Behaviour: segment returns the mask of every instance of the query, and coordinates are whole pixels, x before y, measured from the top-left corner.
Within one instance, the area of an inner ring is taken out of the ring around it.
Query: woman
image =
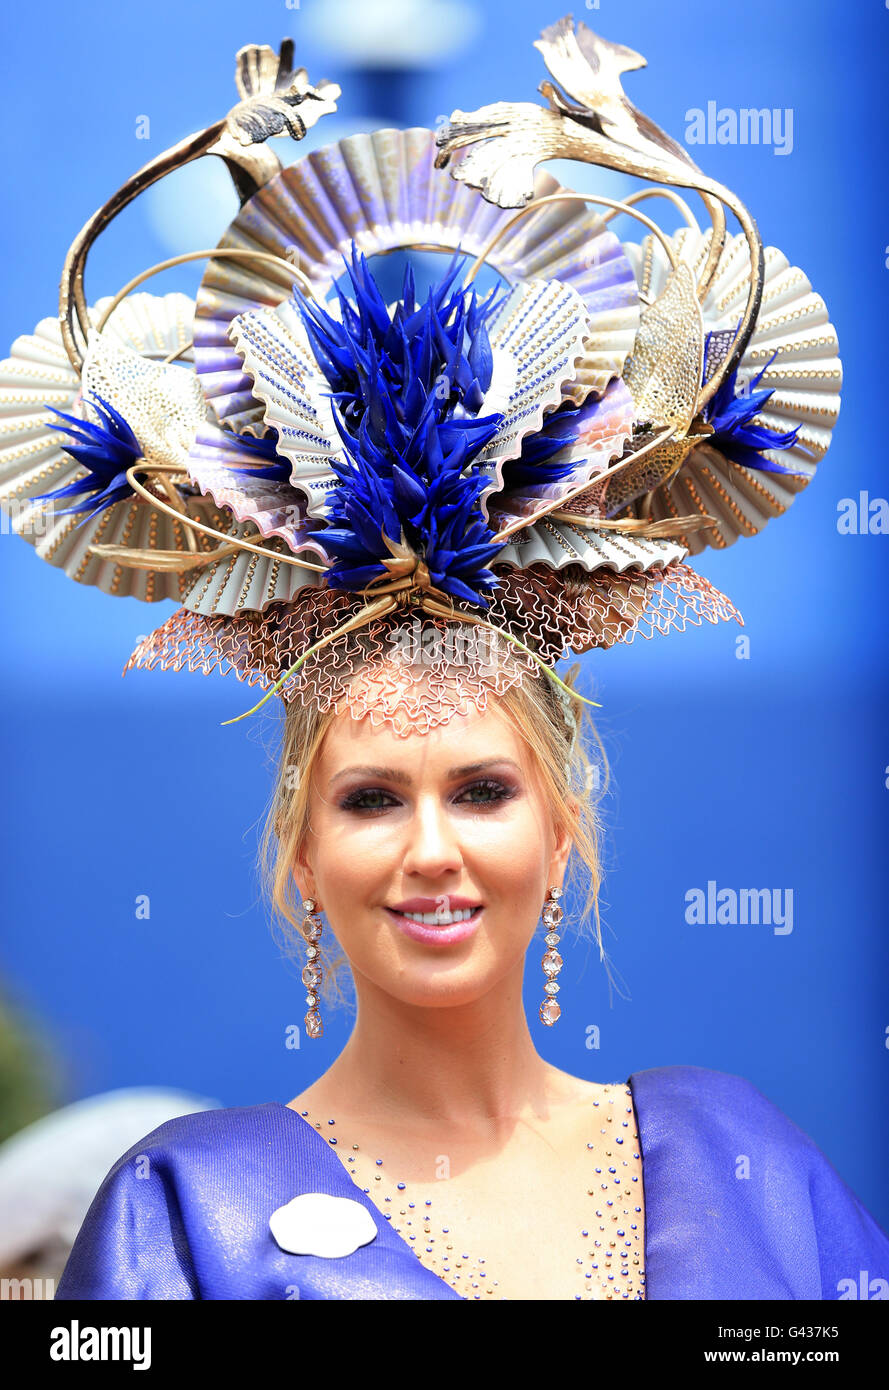
[[[306,1037],[321,1034],[320,990],[335,983],[326,943],[334,936],[351,966],[359,1005],[354,1035],[329,1071],[294,1099],[183,1117],[158,1128],[114,1165],[91,1206],[60,1285],[58,1298],[834,1299],[889,1271],[888,1240],[812,1143],[745,1080],[704,1069],[666,1066],[597,1085],[549,1066],[537,1053],[522,1008],[523,958],[542,919],[540,1024],[557,1024],[563,889],[570,856],[589,878],[580,927],[598,926],[596,824],[576,707],[591,703],[552,669],[561,656],[739,614],[685,559],[756,533],[809,481],[838,409],[837,339],[823,302],[777,252],[766,256],[748,210],[624,99],[619,76],[635,56],[562,19],[537,44],[571,102],[549,84],[550,108],[486,106],[439,131],[383,131],[338,142],[277,173],[263,140],[285,129],[296,138],[335,104],[338,89],[292,68],[292,44],[238,54],[239,103],[226,118],[146,165],[85,226],[65,261],[58,322],[44,321],[6,363],[10,442],[1,458],[5,493],[43,522],[38,551],[82,583],[183,605],[137,647],[127,666],[221,669],[263,686],[287,705],[284,745],[269,838],[275,907],[305,940]],[[124,205],[172,168],[208,152],[227,159],[243,202],[204,275],[196,304],[142,294],[87,309],[82,276],[91,241]],[[566,192],[533,168],[555,152],[660,181],[687,225],[669,238],[635,204]],[[418,297],[410,263],[400,289],[380,286],[366,256],[407,247],[468,252]],[[620,244],[589,201],[644,222],[645,240]],[[32,406],[40,386],[72,411],[52,426]],[[712,222],[703,233],[675,187],[698,190]],[[472,281],[485,262],[508,284],[480,300]],[[743,231],[726,239],[725,208]]]
[[[550,685],[510,691],[482,712],[471,705],[436,730],[404,737],[343,710],[324,717],[295,710],[288,719],[275,812],[280,839],[275,896],[286,913],[288,884],[306,899],[310,925],[322,908],[355,977],[357,1021],[347,1045],[328,1071],[292,1101],[190,1115],[164,1124],[118,1160],[95,1199],[59,1286],[57,1298],[418,1299],[836,1299],[867,1269],[872,1278],[889,1278],[889,1241],[812,1142],[746,1080],[696,1067],[667,1066],[599,1085],[552,1067],[537,1052],[522,1005],[523,966],[544,901],[554,902],[574,844],[595,877],[593,841],[564,775],[571,739]],[[337,1208],[302,1217],[287,1204],[309,1192],[346,1200],[346,1252],[334,1245]]]

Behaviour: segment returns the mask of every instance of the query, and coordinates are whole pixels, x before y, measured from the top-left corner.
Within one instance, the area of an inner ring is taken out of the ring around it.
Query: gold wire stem
[[[421,605],[434,615],[463,622],[468,622],[483,626],[499,634],[518,647],[535,661],[538,666],[545,671],[549,677],[572,697],[590,706],[601,708],[601,703],[588,699],[562,681],[553,668],[546,663],[534,652],[517,638],[504,629],[478,616],[461,612],[458,616],[454,610],[449,611],[434,600],[425,600]]]
[[[162,361],[162,365],[169,365],[180,357],[186,352],[194,347],[193,339],[191,339],[181,347],[168,354]]]
[[[132,490],[159,510],[171,516],[182,524],[223,543],[268,558],[321,573],[325,573],[330,566],[318,564],[303,560],[294,555],[273,551],[241,538],[235,538],[187,515],[157,497],[135,478],[135,471],[146,466],[137,462],[126,470],[126,479]],[[177,468],[152,465],[151,472],[159,475],[165,472],[182,472]],[[208,551],[207,556],[208,563],[214,563],[214,552]]]
[[[374,580],[372,589],[369,585],[367,590],[372,593],[374,597],[402,592],[414,586],[414,575],[416,571],[415,565],[409,574],[395,578],[389,582],[378,584]],[[366,592],[362,590],[357,592]]]
[[[143,191],[172,171],[208,153],[224,131],[227,122],[223,119],[179,142],[150,161],[120,187],[86,223],[72,243],[66,255],[60,283],[59,316],[63,344],[73,368],[80,374],[84,357],[75,333],[75,317],[82,339],[86,342],[90,326],[88,307],[83,284],[86,260],[91,247],[98,237],[116,216]]]
[[[644,445],[627,457],[621,459],[600,473],[573,488],[562,497],[555,500],[528,517],[521,517],[510,523],[495,535],[491,543],[503,541],[516,532],[535,523],[543,517],[558,509],[564,509],[564,504],[618,473],[661,444],[674,434],[674,426],[667,426]]]
[[[762,300],[765,275],[765,257],[761,238],[755,221],[744,203],[726,188],[708,179],[711,191],[733,212],[741,227],[747,242],[750,267],[750,282],[746,304],[731,350],[698,394],[695,409],[696,414],[710,401],[724,381],[737,367],[751,337]],[[718,260],[722,247],[715,248],[715,236],[710,246],[710,261],[715,251]]]
[[[696,292],[699,303],[703,303],[713,283],[726,241],[726,221],[725,212],[721,202],[710,194],[702,190],[697,190],[711,217],[711,235],[707,258],[697,283]]]
[[[674,190],[666,187],[654,187],[638,190],[628,195],[623,201],[628,208],[647,198],[660,196],[668,200],[676,206],[687,225],[693,231],[700,232],[700,227],[689,206]],[[617,207],[601,215],[602,222],[606,224],[617,216],[626,211],[626,207]]]
[[[725,378],[736,368],[751,336],[762,298],[764,279],[764,254],[761,240],[755,221],[744,204],[731,191],[715,181],[706,178],[693,165],[691,170],[700,175],[700,180],[675,178],[669,181],[681,187],[688,187],[729,207],[737,219],[747,240],[750,263],[750,283],[747,300],[732,349],[699,392],[695,406],[696,414],[713,397]],[[677,257],[665,234],[653,221],[625,202],[598,196],[575,193],[559,193],[532,200],[504,224],[483,250],[471,269],[466,283],[470,283],[496,244],[519,219],[545,204],[560,201],[575,201],[609,206],[636,218],[654,233],[666,253],[672,271],[677,267]],[[714,232],[702,281],[708,286],[721,251],[724,234],[714,223]],[[625,170],[641,177],[652,177],[638,167]],[[699,284],[698,293],[705,293]]]
[[[726,224],[724,211],[719,200],[703,190],[697,190],[710,216],[712,233],[707,258],[696,286],[696,292],[699,302],[703,302],[711,286],[725,242]],[[634,204],[647,197],[661,196],[673,203],[679,210],[688,227],[700,235],[700,227],[687,203],[672,188],[656,187],[636,191],[625,199],[627,204]],[[606,223],[619,214],[618,210],[603,214],[602,221]]]
[[[311,646],[270,688],[258,703],[240,715],[222,722],[223,726],[237,722],[257,712],[299,668],[309,657],[330,643],[335,638],[345,634],[354,628],[365,625],[377,617],[382,616],[397,607],[397,603],[392,597],[387,595],[366,606],[343,624]]]
[[[678,537],[717,522],[717,519],[707,514],[697,514],[667,518],[649,523],[643,518],[617,518],[595,517],[585,514],[557,511],[550,514],[552,520],[564,522],[581,528],[614,531],[647,538],[665,538]]]
[[[232,544],[217,547],[211,551],[171,551],[132,549],[125,546],[99,543],[88,546],[88,552],[97,558],[111,561],[120,566],[142,570],[156,570],[162,573],[176,573],[183,574],[211,563],[215,563],[231,554],[236,554],[238,547]]]
[[[677,263],[677,258],[668,237],[655,222],[626,203],[600,195],[590,195],[570,192],[545,195],[532,200],[524,207],[518,210],[491,238],[473,264],[464,282],[470,285],[496,245],[521,218],[545,205],[560,202],[581,202],[585,204],[593,203],[611,208],[616,212],[625,212],[645,225],[660,241],[673,269]]]
[[[142,283],[161,271],[198,259],[214,259],[220,257],[234,259],[254,259],[270,263],[287,270],[295,280],[302,281],[310,296],[314,297],[313,287],[303,272],[286,260],[271,253],[256,251],[245,248],[215,248],[185,253],[159,262],[130,280],[116,295],[109,306],[104,310],[96,325],[98,332],[102,331],[111,315],[125,297]]]
[[[158,474],[158,481],[171,503],[182,515],[186,515],[185,505],[180,497],[172,480],[167,474]],[[186,528],[185,535],[189,550],[199,552],[198,540],[193,531]]]

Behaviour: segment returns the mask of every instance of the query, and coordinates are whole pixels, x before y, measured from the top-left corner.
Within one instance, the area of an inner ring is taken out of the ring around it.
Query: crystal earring
[[[307,989],[306,1003],[309,1007],[304,1022],[307,1036],[311,1038],[322,1037],[323,1027],[319,1009],[319,994],[322,977],[319,942],[322,932],[322,923],[314,900],[307,898],[302,904],[307,914],[302,923],[302,932],[307,943],[306,964],[302,973],[302,981]]]
[[[555,997],[560,990],[555,978],[561,969],[563,961],[557,950],[560,939],[556,929],[563,919],[563,913],[557,901],[562,895],[561,888],[554,886],[549,889],[549,895],[544,905],[542,913],[543,921],[548,929],[544,939],[548,949],[542,958],[542,967],[547,980],[544,986],[545,999],[540,1003],[539,1016],[541,1023],[547,1026],[554,1026],[561,1014],[561,1009]]]

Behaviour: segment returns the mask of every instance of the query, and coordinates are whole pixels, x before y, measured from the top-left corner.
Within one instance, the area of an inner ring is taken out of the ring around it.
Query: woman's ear
[[[572,828],[579,822],[580,806],[576,798],[569,796],[565,804],[567,814],[566,819],[556,830],[556,839],[555,848],[550,863],[549,885],[562,883],[573,843]]]
[[[305,844],[298,852],[294,859],[292,869],[293,877],[299,891],[301,901],[308,898],[317,901],[317,895],[315,879],[308,862]]]

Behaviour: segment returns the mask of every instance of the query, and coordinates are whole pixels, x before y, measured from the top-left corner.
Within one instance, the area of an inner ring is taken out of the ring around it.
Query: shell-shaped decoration
[[[235,319],[231,326],[232,340],[252,381],[263,412],[259,424],[278,432],[277,452],[291,463],[291,483],[305,495],[308,517],[321,520],[331,489],[340,485],[331,464],[332,458],[343,459],[343,448],[335,425],[329,387],[316,362],[302,320],[291,300],[273,309],[251,310]]]
[[[576,362],[582,357],[589,321],[587,310],[576,291],[558,282],[536,280],[515,285],[488,324],[493,360],[492,384],[478,413],[501,413],[504,419],[494,439],[479,456],[475,468],[490,475],[490,485],[478,498],[483,515],[487,514],[486,499],[501,488],[504,463],[520,454],[524,437],[541,429],[546,413],[561,404],[563,383],[574,379]],[[343,458],[342,446],[333,419],[328,383],[317,366],[298,310],[290,300],[273,309],[250,310],[232,321],[231,334],[264,408],[263,424],[278,431],[277,452],[290,461],[292,486],[305,495],[308,517],[322,519],[332,489],[341,486],[329,460]],[[618,434],[595,424],[595,416],[609,418],[615,412],[604,399],[590,404],[589,438]],[[622,432],[609,458],[624,446]],[[248,505],[239,515],[255,515]]]
[[[85,474],[79,464],[61,447],[67,436],[50,425],[63,423],[46,407],[82,417],[81,381],[64,351],[58,318],[44,318],[32,333],[15,339],[10,356],[0,363],[0,416],[3,438],[0,447],[0,506],[9,517],[12,529],[34,546],[38,555],[77,581],[98,587],[109,594],[130,595],[149,601],[170,598],[180,601],[194,577],[169,569],[135,568],[89,552],[93,544],[143,551],[201,553],[212,549],[215,543],[139,498],[124,499],[85,520],[84,513],[62,515],[50,504],[31,501],[36,495],[67,485]],[[189,361],[194,305],[189,297],[177,292],[160,297],[138,292],[117,306],[102,334],[103,349],[136,351],[150,368],[173,358]],[[188,515],[216,529],[226,529],[231,522],[210,499],[188,499]],[[168,368],[181,374],[184,393],[197,410],[193,367]],[[89,310],[93,325],[111,301],[106,297]],[[71,506],[76,498],[68,498],[62,504]]]
[[[195,612],[231,616],[253,610],[262,611],[272,603],[291,602],[302,588],[322,584],[322,570],[309,568],[309,564],[324,564],[323,560],[312,551],[305,557],[307,563],[296,562],[287,543],[278,537],[262,540],[252,519],[246,523],[233,522],[232,516],[225,516],[221,528],[234,539],[245,540],[261,546],[269,554],[259,555],[252,551],[237,549],[188,574],[182,593],[182,605]]]
[[[588,571],[607,569],[620,573],[631,569],[643,572],[681,560],[688,551],[679,541],[643,538],[610,531],[592,529],[545,517],[516,533],[496,558],[495,565],[507,564],[524,570],[537,562],[559,570],[570,564],[580,565]]]
[[[616,459],[633,436],[634,422],[634,406],[630,392],[622,380],[614,380],[601,399],[586,404],[575,424],[576,438],[572,443],[551,456],[549,463],[572,464],[571,473],[555,482],[515,488],[498,494],[489,501],[489,524],[497,528],[519,517],[531,517],[548,503],[564,497],[569,492],[576,493],[581,484],[590,483]]]
[[[435,169],[435,132],[417,128],[356,135],[309,154],[274,177],[245,204],[225,234],[219,246],[258,250],[289,259],[309,280],[321,300],[342,272],[352,241],[368,257],[398,248],[443,248],[479,256],[498,233],[502,232],[487,261],[508,280],[557,279],[577,291],[590,314],[591,325],[578,371],[569,384],[573,399],[585,392],[600,392],[620,373],[634,341],[639,318],[638,292],[632,270],[617,238],[595,212],[576,203],[551,203],[526,215],[505,231],[514,213],[491,205],[477,191],[455,182],[446,171]],[[249,309],[277,305],[289,297],[292,280],[286,269],[257,261],[218,259],[209,262],[197,297],[195,333],[196,365],[207,397],[221,422],[241,433],[256,427],[263,410],[252,394],[252,383],[227,333],[233,318]],[[535,187],[539,195],[564,191],[550,175],[540,174]]]
[[[590,317],[577,291],[558,282],[534,280],[515,284],[488,326],[493,360],[492,384],[480,409],[480,416],[495,412],[503,413],[503,420],[493,440],[479,455],[473,471],[490,474],[491,485],[479,495],[479,503],[483,516],[488,516],[488,500],[501,490],[504,464],[520,454],[524,437],[540,430],[546,414],[562,402],[564,385],[575,381],[578,362],[582,357]],[[622,441],[614,451],[620,453]]]
[[[82,370],[82,396],[100,396],[121,413],[139,440],[144,458],[149,462],[176,467],[183,467],[198,426],[206,419],[207,409],[199,381],[192,368],[151,361],[129,346],[113,342],[91,328]]]
[[[765,281],[760,312],[737,371],[737,391],[746,388],[776,353],[755,389],[775,391],[753,422],[783,433],[800,425],[797,444],[785,450],[763,450],[765,458],[784,468],[799,468],[799,474],[773,472],[737,465],[705,437],[686,456],[676,478],[653,491],[648,515],[654,520],[697,513],[714,515],[717,524],[682,537],[694,555],[708,546],[724,549],[739,537],[757,534],[771,517],[782,514],[808,482],[828,446],[839,411],[842,376],[837,337],[823,299],[813,291],[806,275],[773,246],[765,249]],[[742,315],[749,284],[749,254],[746,239],[740,235],[727,240],[702,307],[704,331],[714,333],[710,348],[724,351]],[[664,251],[653,237],[639,244],[624,244],[644,296],[657,297],[664,286],[669,268]],[[685,228],[671,239],[678,256],[699,276],[705,262],[710,235]],[[639,501],[631,509],[641,516]]]
[[[359,1248],[372,1242],[378,1235],[377,1226],[367,1208],[355,1200],[321,1193],[306,1193],[298,1196],[272,1213],[269,1222],[271,1233],[278,1245],[288,1253],[329,1258],[341,1258],[352,1254]]]
[[[579,406],[589,395],[602,396],[610,381],[621,375],[626,363],[628,352],[635,341],[635,335],[630,343],[629,349],[625,348],[618,355],[609,344],[609,340],[627,342],[624,326],[626,319],[625,310],[606,311],[602,310],[596,313],[596,331],[584,340],[582,356],[576,361],[575,378],[562,384],[562,397]]]
[[[325,522],[308,518],[305,497],[288,482],[268,479],[242,471],[245,466],[244,453],[236,447],[232,433],[208,423],[198,428],[189,456],[188,469],[190,478],[203,494],[211,496],[218,506],[230,512],[238,522],[253,522],[263,538],[280,537],[294,554],[310,546],[317,553],[309,558],[317,558],[323,563],[332,562],[322,542]]]

